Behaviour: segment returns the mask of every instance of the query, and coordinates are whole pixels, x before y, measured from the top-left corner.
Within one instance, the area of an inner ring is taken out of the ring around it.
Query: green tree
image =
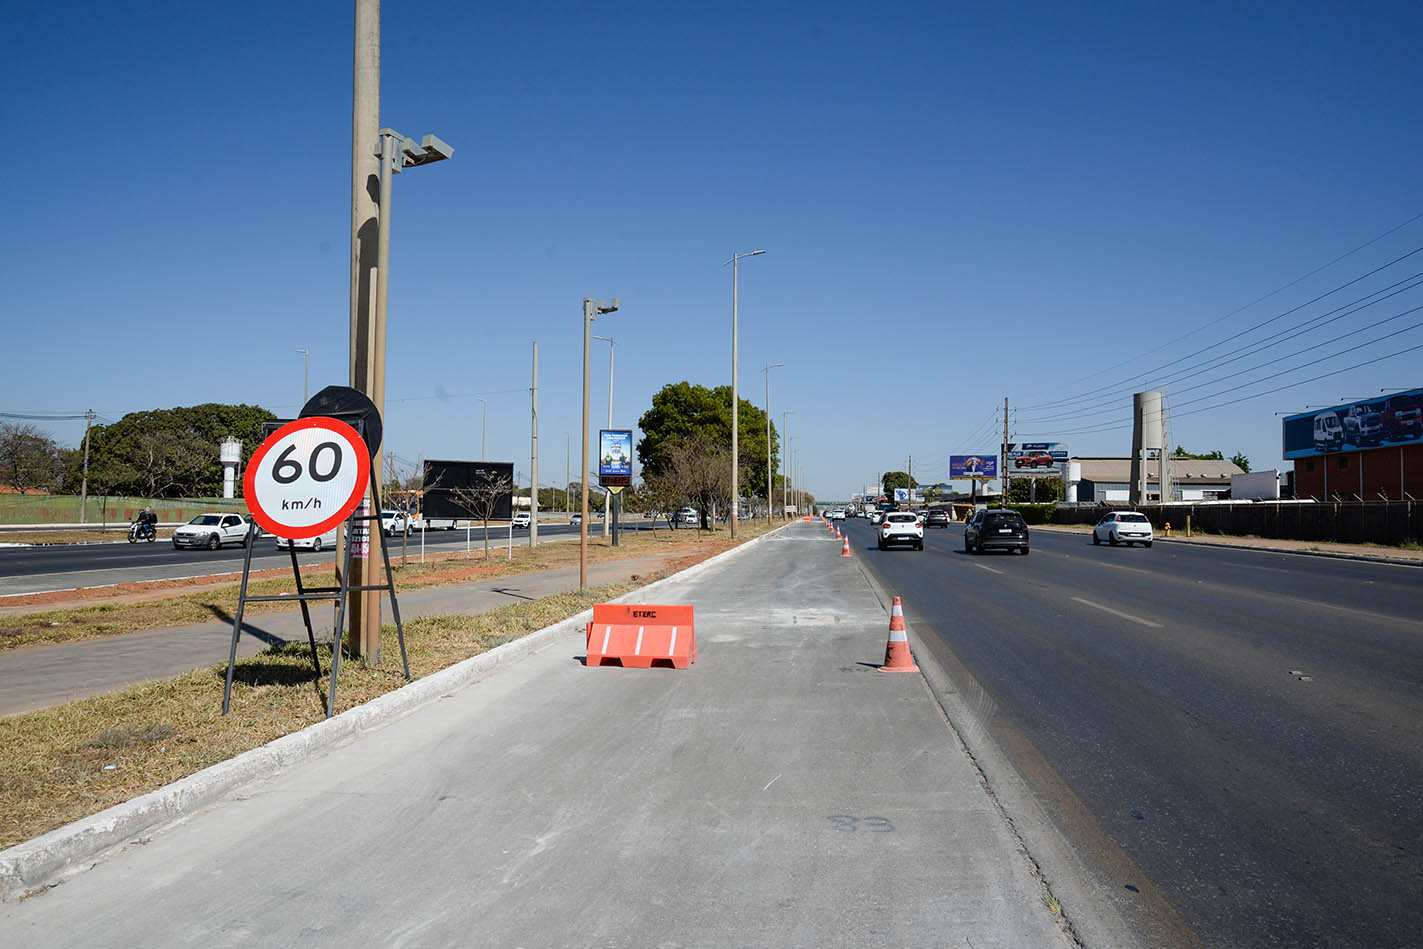
[[[662,475],[670,463],[671,446],[688,439],[709,445],[724,446],[729,453],[731,434],[731,397],[729,385],[710,389],[684,381],[666,385],[653,396],[651,408],[639,419],[638,426],[644,435],[638,444],[638,457],[645,475]],[[767,497],[767,417],[765,411],[743,398],[738,400],[738,487],[744,493],[760,497]],[[779,468],[778,432],[771,424],[771,468]]]
[[[263,438],[262,423],[276,419],[272,413],[258,406],[209,403],[195,406],[130,413],[111,425],[93,427],[90,434],[90,480],[92,492],[142,495],[152,497],[181,496],[215,496],[221,492],[222,470],[218,452],[219,442],[230,436],[241,440],[244,465]],[[77,471],[69,470],[65,483],[78,484],[79,476]]]
[[[1200,460],[1225,460],[1225,457],[1220,450],[1216,450],[1209,453],[1201,454],[1186,452],[1184,448],[1178,445],[1173,453],[1172,457],[1177,458]]]
[[[1008,500],[1017,503],[1046,503],[1061,500],[1062,494],[1062,481],[1057,478],[1044,478],[1019,477],[1010,479],[1008,491]]]
[[[1248,473],[1251,471],[1251,467],[1249,458],[1239,451],[1229,459],[1244,472]]]
[[[901,471],[887,471],[882,476],[881,481],[885,495],[891,495],[894,488],[917,488],[919,484],[916,479],[912,479],[908,473]]]

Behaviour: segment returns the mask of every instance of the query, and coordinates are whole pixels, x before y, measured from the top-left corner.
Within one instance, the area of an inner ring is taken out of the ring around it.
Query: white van
[[[1314,446],[1317,451],[1326,451],[1337,450],[1342,447],[1344,436],[1343,426],[1337,414],[1333,412],[1325,412],[1314,416]]]

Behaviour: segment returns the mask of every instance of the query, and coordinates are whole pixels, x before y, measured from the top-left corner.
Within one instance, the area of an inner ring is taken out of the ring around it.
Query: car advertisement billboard
[[[1419,388],[1285,417],[1282,422],[1283,459],[1289,460],[1339,452],[1352,452],[1380,446],[1405,444],[1423,439],[1423,388]]]
[[[949,455],[949,479],[991,480],[998,478],[998,458],[995,452],[973,455]]]
[[[1033,443],[1009,444],[1005,453],[1005,464],[1013,474],[1030,473],[1037,471],[1058,474],[1070,455],[1066,443]]]
[[[599,430],[599,481],[602,486],[617,487],[630,485],[632,473],[632,430]]]

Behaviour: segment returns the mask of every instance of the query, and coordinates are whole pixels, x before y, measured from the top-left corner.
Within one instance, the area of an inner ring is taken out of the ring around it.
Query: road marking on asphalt
[[[1162,624],[1132,615],[1080,597],[1073,596],[1071,599],[1083,604],[1150,628],[1162,628]]]
[[[992,573],[1001,575],[1003,571],[981,564],[975,562],[974,566]]]

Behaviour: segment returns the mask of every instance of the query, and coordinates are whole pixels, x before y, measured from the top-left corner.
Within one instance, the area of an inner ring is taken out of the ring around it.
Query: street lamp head
[[[724,262],[723,266],[734,263],[736,261],[742,258],[764,254],[766,252],[765,249],[747,253],[735,253],[732,258],[725,262]]]

